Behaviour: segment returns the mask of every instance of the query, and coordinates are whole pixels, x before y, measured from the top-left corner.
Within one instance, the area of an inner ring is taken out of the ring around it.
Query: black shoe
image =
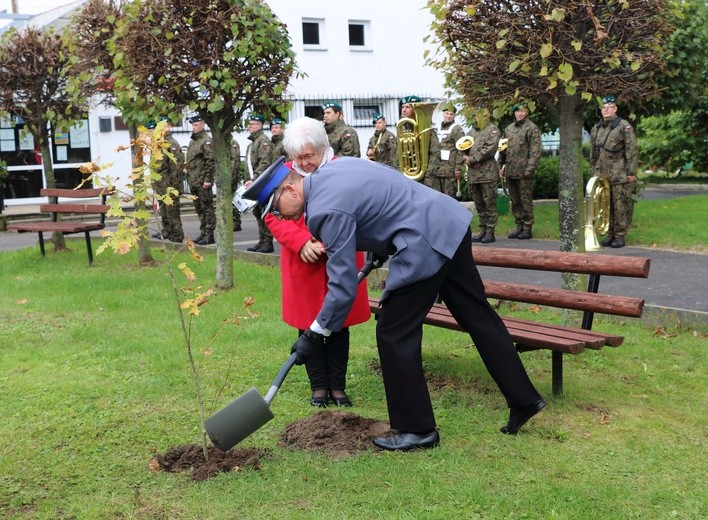
[[[491,243],[495,242],[495,235],[494,231],[487,230],[485,234],[481,239],[480,242],[484,244]]]
[[[505,434],[516,434],[523,425],[546,406],[544,399],[539,399],[536,403],[522,408],[510,408],[510,416],[507,425],[503,426],[500,431]]]
[[[516,230],[509,233],[508,233],[507,237],[510,239],[514,239],[518,238],[522,231],[522,229],[521,227],[517,227]]]
[[[203,240],[204,236],[203,232],[202,234],[201,232],[200,235],[192,241],[196,244],[200,244],[200,241]]]
[[[235,223],[234,226],[234,232],[237,232],[242,231],[242,227],[240,223],[238,224]]]
[[[274,247],[272,242],[264,242],[260,247],[255,250],[255,252],[264,253],[273,253],[274,251]]]
[[[248,248],[247,247],[247,251],[253,252],[257,252],[263,244],[262,240],[261,242],[260,240],[257,244]]]
[[[407,451],[415,449],[426,449],[435,447],[439,445],[440,438],[437,430],[432,430],[431,432],[422,434],[400,432],[394,435],[385,437],[377,437],[373,439],[373,444],[381,449],[389,451]]]
[[[334,405],[340,407],[352,407],[353,405],[349,397],[345,394],[341,397],[336,397],[330,393],[330,398]]]
[[[599,242],[600,246],[605,247],[610,247],[615,238],[613,235],[607,235],[607,237],[601,241]]]
[[[151,234],[152,238],[159,239],[164,239],[168,238],[168,236],[167,232],[163,230],[162,233],[158,232]]]
[[[205,236],[203,240],[201,241],[201,245],[206,245],[215,244],[215,238],[213,233],[208,234],[210,235]]]
[[[328,403],[327,398],[328,397],[312,397],[310,400],[310,405],[314,407],[325,408],[326,408]]]
[[[183,239],[181,238],[176,238],[174,239],[170,238],[169,241],[175,243],[183,243]]]
[[[486,233],[486,230],[482,230],[478,235],[472,235],[471,237],[471,241],[474,242],[481,242],[481,241],[484,237]]]
[[[526,230],[523,230],[518,234],[517,239],[522,240],[530,239],[532,238],[532,234],[530,229]]]
[[[610,247],[615,248],[621,248],[625,246],[625,240],[623,236],[616,236],[612,242],[611,241]]]

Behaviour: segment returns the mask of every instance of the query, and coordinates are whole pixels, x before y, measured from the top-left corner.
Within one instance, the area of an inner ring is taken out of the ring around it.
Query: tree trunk
[[[580,243],[584,248],[583,231],[580,218],[583,200],[582,177],[582,130],[583,126],[581,98],[579,94],[570,96],[563,94],[559,100],[560,142],[559,151],[559,226],[560,250],[566,252],[577,251]],[[578,283],[577,276],[571,275],[563,275],[562,287],[568,289],[575,289]]]
[[[43,170],[47,188],[56,188],[56,181],[54,173],[52,158],[49,141],[49,133],[48,124],[45,122],[42,128],[38,130],[38,135],[34,135],[35,139],[39,143],[42,160]],[[53,249],[55,252],[67,249],[63,233],[55,232],[52,236]],[[52,198],[52,202],[57,203],[56,198]]]
[[[234,287],[233,266],[233,259],[234,255],[233,246],[233,219],[231,165],[230,149],[231,137],[215,125],[211,129],[214,149],[215,165],[216,203],[216,227],[215,231],[216,247],[216,287],[220,289],[230,289]]]
[[[138,240],[138,245],[139,265],[149,265],[155,262],[151,255],[151,251],[149,243],[147,220],[140,218],[135,222],[141,231]],[[134,146],[131,145],[131,153],[133,168],[145,168],[143,153]],[[128,126],[131,143],[138,137],[137,127],[132,124]],[[146,205],[144,200],[135,199],[134,208],[136,212],[141,211],[146,209]],[[134,182],[136,186],[143,182],[141,176],[137,176]]]

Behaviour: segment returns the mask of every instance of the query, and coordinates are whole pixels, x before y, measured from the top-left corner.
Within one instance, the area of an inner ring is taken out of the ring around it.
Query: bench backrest
[[[69,189],[45,188],[40,190],[40,195],[52,198],[65,198],[80,199],[101,197],[101,204],[89,203],[52,203],[40,205],[40,211],[53,214],[52,220],[56,220],[56,214],[63,213],[100,214],[100,220],[103,224],[105,220],[105,215],[111,207],[105,203],[107,197],[111,192],[107,189],[103,188]]]

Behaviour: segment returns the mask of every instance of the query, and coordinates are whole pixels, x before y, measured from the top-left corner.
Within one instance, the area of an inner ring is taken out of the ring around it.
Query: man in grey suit
[[[293,345],[299,365],[307,359],[311,350],[333,331],[339,331],[356,295],[358,269],[354,260],[356,250],[369,251],[380,257],[390,256],[389,271],[376,332],[391,428],[399,431],[395,435],[373,439],[375,445],[386,450],[405,450],[435,447],[439,441],[432,405],[423,372],[421,347],[423,320],[439,293],[457,321],[469,332],[489,372],[505,397],[510,408],[509,421],[500,431],[513,435],[546,404],[529,379],[504,324],[486,300],[483,285],[472,256],[470,227],[471,213],[452,198],[412,181],[393,169],[367,160],[344,157],[324,163],[316,172],[305,178],[287,168],[282,159],[273,164],[243,195],[279,218],[296,220],[305,212],[306,223],[312,235],[325,244],[327,251],[328,290],[322,307],[315,320]],[[324,154],[321,123],[308,118],[292,121],[285,133],[284,146],[290,158],[305,154],[317,165],[317,154]]]

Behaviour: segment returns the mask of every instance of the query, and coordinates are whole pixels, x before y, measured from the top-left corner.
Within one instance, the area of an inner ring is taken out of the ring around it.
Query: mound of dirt
[[[206,460],[201,446],[193,444],[189,444],[172,448],[162,455],[156,455],[150,462],[150,468],[154,471],[165,471],[174,473],[192,470],[192,480],[203,481],[222,472],[237,471],[248,468],[257,470],[261,469],[260,461],[270,455],[269,451],[255,448],[237,449],[232,449],[227,452],[222,452],[214,447],[208,447],[208,460]]]
[[[313,452],[323,452],[334,459],[348,456],[373,448],[372,438],[384,435],[390,431],[389,424],[385,422],[364,418],[354,414],[340,411],[321,411],[311,416],[297,421],[286,426],[284,432],[279,439],[279,445],[286,448]]]

